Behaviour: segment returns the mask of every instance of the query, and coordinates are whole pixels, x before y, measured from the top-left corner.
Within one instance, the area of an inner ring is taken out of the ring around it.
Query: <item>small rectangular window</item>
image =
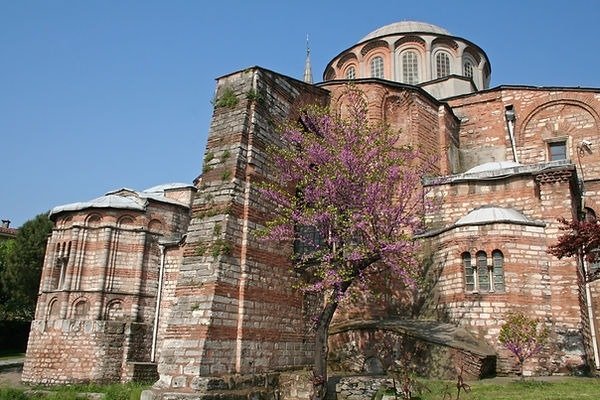
[[[566,146],[566,141],[559,141],[555,142],[548,142],[548,152],[550,161],[563,160],[567,159]]]

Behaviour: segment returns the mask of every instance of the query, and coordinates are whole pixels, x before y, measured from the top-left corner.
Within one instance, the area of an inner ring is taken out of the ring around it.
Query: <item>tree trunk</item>
[[[328,336],[328,329],[338,305],[337,301],[333,300],[327,302],[324,307],[323,311],[316,327],[315,338],[314,360],[313,367],[313,389],[312,400],[320,400],[324,398],[326,393],[327,377]]]

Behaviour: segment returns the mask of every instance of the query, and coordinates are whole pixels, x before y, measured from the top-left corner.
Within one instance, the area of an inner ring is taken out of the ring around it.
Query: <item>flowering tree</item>
[[[504,324],[501,328],[499,336],[499,342],[517,358],[521,376],[523,379],[523,369],[525,361],[537,354],[542,350],[547,341],[549,332],[548,327],[541,324],[537,319],[529,318],[521,312],[514,312],[509,314]]]
[[[385,269],[391,269],[399,279],[412,286],[419,266],[416,256],[418,245],[412,234],[421,230],[424,205],[421,178],[429,168],[416,149],[401,144],[401,133],[390,129],[382,124],[373,124],[368,121],[366,103],[361,92],[349,87],[347,95],[347,115],[343,118],[319,107],[308,107],[300,114],[299,121],[290,124],[281,134],[282,144],[272,149],[275,175],[273,181],[262,188],[264,198],[276,206],[275,217],[268,223],[264,233],[267,239],[295,244],[294,261],[295,267],[302,277],[301,287],[304,291],[320,294],[324,299],[315,319],[314,399],[322,398],[325,393],[327,354],[327,332],[335,312],[351,285],[365,284]]]
[[[596,220],[578,220],[568,221],[562,218],[558,220],[563,225],[559,228],[564,232],[558,239],[558,242],[550,247],[548,252],[560,259],[563,257],[570,257],[579,254],[581,251],[587,262],[597,262],[599,257],[600,241],[600,223]],[[586,280],[591,281],[599,278],[598,270],[586,276]]]

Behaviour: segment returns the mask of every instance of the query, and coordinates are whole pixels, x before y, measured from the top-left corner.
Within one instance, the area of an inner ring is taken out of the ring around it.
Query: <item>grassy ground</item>
[[[83,385],[63,386],[51,388],[28,389],[24,388],[4,387],[0,387],[0,400],[77,400],[82,400],[77,395],[80,393],[104,393],[104,400],[138,400],[143,390],[149,387],[149,385],[133,384],[113,384],[109,385]]]
[[[461,392],[460,399],[466,400],[571,400],[600,399],[600,379],[592,378],[557,377],[530,379],[521,381],[510,378],[497,378],[473,382],[469,382],[472,390],[468,393]],[[0,400],[31,400],[35,399],[58,400],[75,400],[77,393],[105,393],[105,400],[138,400],[142,390],[150,385],[130,384],[124,385],[114,384],[112,385],[79,385],[58,387],[43,396],[34,392],[25,392],[25,388],[5,387],[0,386]],[[424,385],[431,391],[414,396],[413,399],[428,400],[456,400],[456,388],[454,382],[431,381],[423,381]],[[445,392],[452,397],[444,397]]]
[[[473,382],[468,382],[472,389],[467,393],[461,392],[460,399],[469,400],[563,400],[600,399],[600,380],[595,378],[553,377],[545,379],[527,379],[523,381],[506,378],[498,378]],[[444,393],[451,394],[446,399],[456,399],[457,390],[454,382],[424,381],[425,385],[432,391],[423,393],[416,399],[427,400],[439,400],[444,399]]]

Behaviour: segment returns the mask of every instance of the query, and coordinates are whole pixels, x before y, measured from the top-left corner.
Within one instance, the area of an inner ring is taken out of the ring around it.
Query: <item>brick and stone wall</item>
[[[178,199],[162,201],[154,194],[158,200],[144,200],[145,209],[76,207],[62,211],[52,216],[55,226],[48,242],[35,317],[31,330],[22,380],[32,383],[55,383],[125,381],[141,376],[126,365],[130,362],[150,362],[154,333],[162,339],[162,332],[155,330],[154,322],[161,258],[159,249],[160,243],[182,237],[189,221],[189,206],[179,200],[191,199],[192,187],[171,190]],[[166,275],[173,274],[168,268],[172,263],[178,264],[181,254],[167,257]],[[126,189],[115,192],[124,197],[148,196]],[[173,299],[166,293],[163,314],[167,314]]]
[[[257,184],[270,176],[266,152],[269,145],[278,143],[277,134],[278,125],[290,119],[302,104],[326,101],[326,91],[259,68],[253,68],[218,79],[214,109],[199,190],[193,202],[193,213],[175,290],[176,304],[170,315],[161,351],[159,366],[160,379],[155,390],[200,390],[203,376],[227,373],[248,373],[309,364],[312,355],[310,335],[307,330],[303,296],[291,287],[295,277],[290,271],[290,248],[262,242],[255,235],[270,214],[270,206],[260,199]]]

